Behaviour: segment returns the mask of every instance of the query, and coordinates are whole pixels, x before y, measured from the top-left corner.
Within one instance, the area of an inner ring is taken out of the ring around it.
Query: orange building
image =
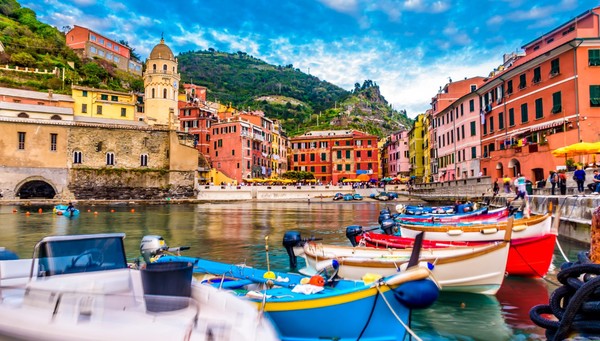
[[[550,151],[579,141],[594,142],[600,140],[600,6],[590,10],[523,46],[524,55],[505,56],[505,61],[477,91],[482,109],[482,131],[481,146],[484,154],[481,162],[482,172],[493,177],[500,177],[504,175],[515,176],[520,173],[535,182],[548,177],[549,171],[565,165],[565,159],[553,157]],[[590,162],[582,158],[574,161]]]
[[[378,137],[354,130],[333,130],[329,131],[313,131],[290,139],[291,149],[290,169],[297,171],[305,171],[313,173],[316,179],[324,183],[336,184],[344,179],[355,179],[359,178],[368,179],[379,179],[379,152],[377,143]]]
[[[66,45],[78,53],[85,58],[92,58],[97,57],[114,63],[119,69],[133,73],[133,74],[142,75],[142,63],[131,59],[130,48],[104,36],[81,26],[75,25],[66,35]]]

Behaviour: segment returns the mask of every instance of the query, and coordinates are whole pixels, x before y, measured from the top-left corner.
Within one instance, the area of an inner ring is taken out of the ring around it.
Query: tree
[[[129,46],[129,45],[128,41],[122,40],[120,40],[119,43],[129,48],[130,49],[130,53],[131,59],[135,60],[136,61],[141,62],[141,56],[136,52],[135,51],[136,49]]]
[[[11,57],[11,62],[18,65],[23,66],[29,67],[30,66],[34,66],[36,62],[35,58],[32,57],[29,53],[25,52],[20,52],[13,54]]]

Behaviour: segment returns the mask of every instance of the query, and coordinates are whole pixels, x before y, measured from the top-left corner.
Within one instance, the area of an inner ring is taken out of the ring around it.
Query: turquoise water
[[[2,237],[0,245],[15,251],[22,258],[31,257],[34,244],[46,235],[80,234],[108,232],[124,232],[127,236],[125,241],[127,256],[132,259],[139,256],[139,244],[144,235],[162,235],[171,247],[184,245],[192,247],[185,255],[203,257],[224,262],[243,263],[257,267],[266,267],[265,237],[269,237],[269,258],[272,269],[289,270],[287,254],[281,245],[283,234],[289,230],[300,231],[305,238],[313,236],[331,244],[350,245],[345,236],[345,227],[349,225],[376,226],[380,210],[386,207],[392,208],[397,203],[365,202],[333,202],[329,199],[314,200],[310,203],[302,202],[261,203],[257,202],[211,203],[195,205],[159,205],[147,206],[125,205],[103,206],[77,206],[81,211],[80,217],[70,218],[53,215],[50,206],[0,206],[0,230]],[[544,330],[535,326],[529,319],[528,314],[531,306],[548,302],[548,296],[556,286],[541,279],[528,279],[507,277],[502,287],[496,296],[444,293],[432,308],[413,313],[412,326],[417,335],[425,340],[544,340]],[[564,251],[572,257],[585,246],[561,242]],[[557,249],[555,255],[555,266],[559,267],[563,260]],[[552,270],[548,278],[555,282],[556,271]]]

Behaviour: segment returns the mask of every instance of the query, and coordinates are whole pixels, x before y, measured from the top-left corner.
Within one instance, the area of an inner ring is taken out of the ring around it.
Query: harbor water
[[[2,236],[0,245],[14,251],[22,258],[30,258],[36,242],[48,235],[82,234],[112,232],[125,232],[127,257],[133,259],[139,256],[139,245],[143,235],[162,235],[170,247],[183,245],[192,247],[185,254],[225,262],[266,268],[265,237],[268,236],[270,265],[273,270],[289,270],[288,256],[281,245],[284,232],[291,230],[299,231],[304,238],[313,237],[331,244],[350,245],[345,236],[345,227],[349,225],[376,226],[379,213],[385,207],[393,208],[399,202],[334,202],[329,199],[314,199],[309,202],[250,202],[154,205],[145,206],[128,204],[114,205],[78,206],[82,214],[74,218],[52,215],[52,206],[0,206],[0,232]],[[534,325],[529,319],[529,310],[533,305],[547,303],[549,295],[556,287],[556,269],[565,261],[559,249],[555,248],[554,264],[546,279],[507,277],[496,296],[468,294],[443,293],[433,307],[413,313],[411,324],[416,334],[424,340],[544,340],[544,330]],[[569,258],[574,258],[577,252],[588,248],[584,245],[572,243],[559,238],[562,249]],[[324,321],[324,323],[350,323],[355,321]]]

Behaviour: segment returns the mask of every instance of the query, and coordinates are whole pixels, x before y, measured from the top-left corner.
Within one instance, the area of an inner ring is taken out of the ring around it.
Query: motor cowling
[[[144,259],[146,263],[151,263],[151,258],[156,256],[160,253],[164,251],[168,250],[168,246],[166,242],[162,236],[154,235],[148,235],[143,237],[140,246],[140,252]]]
[[[394,233],[394,229],[396,225],[395,221],[392,219],[385,219],[380,223],[380,227],[384,232],[385,234],[389,235],[393,235]]]
[[[378,219],[378,223],[381,224],[383,220],[391,219],[391,213],[389,209],[385,209],[381,211],[380,212]]]
[[[293,269],[297,267],[297,258],[294,252],[294,247],[302,245],[301,233],[296,231],[288,231],[284,234],[282,243],[288,254],[290,266]]]
[[[346,227],[346,236],[350,241],[353,247],[357,246],[358,244],[356,240],[356,237],[363,234],[362,226],[358,225],[351,225]]]

